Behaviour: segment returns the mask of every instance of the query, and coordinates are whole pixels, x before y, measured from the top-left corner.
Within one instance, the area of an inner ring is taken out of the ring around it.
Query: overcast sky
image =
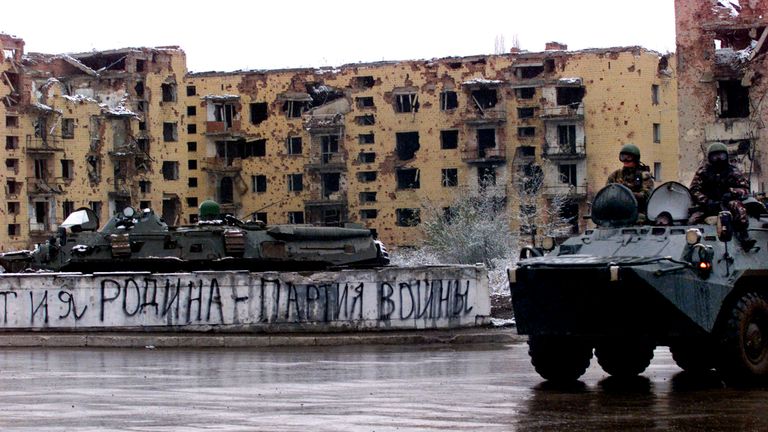
[[[0,32],[14,35],[26,40],[26,52],[58,53],[113,49],[126,47],[178,45],[186,52],[189,71],[196,71],[335,66],[350,63],[389,60],[424,59],[494,53],[496,38],[502,36],[507,52],[516,38],[522,50],[542,51],[547,40],[566,43],[571,50],[602,47],[638,45],[664,53],[675,49],[673,0],[513,0],[425,1],[411,0],[359,1],[323,0],[212,1],[132,0],[127,2],[70,0],[3,1]]]

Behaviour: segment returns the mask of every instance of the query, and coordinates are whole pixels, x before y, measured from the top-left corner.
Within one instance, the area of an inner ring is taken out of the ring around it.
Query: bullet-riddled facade
[[[578,223],[587,210],[586,202],[605,182],[607,175],[619,166],[617,151],[626,141],[637,144],[658,181],[677,179],[677,101],[674,58],[636,47],[568,52],[563,45],[553,44],[545,52],[348,65],[336,68],[233,72],[187,73],[184,53],[177,48],[129,49],[64,56],[19,54],[2,62],[2,71],[18,84],[11,89],[4,80],[0,92],[18,97],[16,105],[5,104],[6,167],[1,179],[6,183],[5,196],[8,206],[0,215],[4,227],[0,239],[5,250],[24,247],[49,235],[70,211],[82,206],[98,207],[102,219],[125,206],[152,207],[171,224],[195,223],[198,203],[211,198],[221,203],[224,210],[243,218],[255,217],[270,223],[309,223],[333,225],[356,221],[374,229],[390,245],[417,245],[423,203],[447,207],[454,195],[484,180],[507,186],[507,208],[512,215],[521,210],[513,194],[518,173],[537,164],[552,172],[542,190],[542,201],[555,194],[571,197],[563,212]],[[24,41],[4,36],[4,48]]]

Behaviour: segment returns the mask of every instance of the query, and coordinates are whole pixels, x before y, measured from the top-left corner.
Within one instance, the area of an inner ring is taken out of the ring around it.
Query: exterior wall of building
[[[734,6],[730,3],[707,0],[694,2],[675,0],[677,38],[680,135],[680,164],[681,178],[688,183],[704,156],[704,152],[710,143],[720,141],[728,145],[732,160],[740,163],[745,172],[751,172],[751,184],[753,191],[764,192],[766,187],[763,169],[766,165],[765,138],[761,130],[768,116],[764,101],[768,85],[762,75],[766,67],[766,21],[768,6],[763,2],[751,1],[737,2],[741,6]]]
[[[649,167],[660,170],[662,180],[676,179],[677,165],[676,83],[671,58],[639,47],[577,51],[560,51],[349,65],[334,69],[306,69],[186,74],[184,53],[177,48],[138,49],[82,54],[73,57],[32,55],[0,67],[20,67],[29,89],[19,135],[36,137],[32,121],[41,109],[51,120],[60,148],[44,153],[56,170],[64,169],[60,159],[73,160],[73,178],[60,180],[46,196],[55,210],[44,234],[63,221],[65,200],[71,209],[102,201],[101,218],[128,204],[161,211],[170,224],[195,223],[198,204],[207,199],[219,200],[223,209],[242,218],[260,218],[271,224],[300,222],[326,224],[357,222],[377,230],[385,244],[414,245],[419,241],[420,229],[412,224],[427,201],[436,208],[448,206],[455,195],[488,179],[506,186],[508,211],[515,217],[520,207],[514,193],[519,172],[531,164],[544,165],[551,173],[542,191],[542,202],[555,195],[568,195],[582,216],[588,199],[602,187],[608,174],[618,166],[617,151],[626,141],[638,144]],[[26,217],[19,234],[12,239],[0,231],[0,242],[5,250],[28,246],[30,222]],[[31,197],[26,173],[19,214],[32,216],[39,208]],[[21,165],[34,177],[36,153],[17,151]],[[62,138],[70,129],[74,121],[73,138]],[[654,144],[654,122],[661,140]],[[15,219],[3,213],[6,226]],[[103,63],[110,68],[95,71]]]

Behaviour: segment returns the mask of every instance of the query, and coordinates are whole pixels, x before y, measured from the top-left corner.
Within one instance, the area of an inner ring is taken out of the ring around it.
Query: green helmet
[[[214,220],[220,217],[220,208],[219,204],[214,201],[210,200],[204,200],[199,206],[199,214],[200,220]]]
[[[640,150],[636,145],[629,143],[630,144],[626,144],[621,148],[620,153],[621,155],[623,153],[630,154],[636,157],[639,162],[641,155]]]
[[[715,142],[711,144],[710,144],[707,150],[707,154],[708,156],[714,153],[719,152],[728,152],[727,146],[724,143],[720,142]]]

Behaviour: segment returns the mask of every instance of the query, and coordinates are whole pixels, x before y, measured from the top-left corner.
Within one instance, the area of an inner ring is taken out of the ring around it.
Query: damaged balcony
[[[240,173],[242,170],[242,158],[231,158],[231,159],[219,157],[208,157],[203,159],[202,170],[213,173],[232,174]]]
[[[555,119],[559,120],[568,119],[576,120],[584,118],[584,108],[583,99],[586,92],[585,88],[582,84],[583,80],[579,77],[572,77],[559,79],[556,86],[547,86],[542,88],[542,105],[540,113],[540,117],[544,119]]]
[[[341,151],[340,144],[340,136],[335,134],[330,134],[326,135],[311,135],[311,141],[309,162],[306,166],[310,170],[322,172],[342,171],[346,169],[346,153]]]
[[[40,138],[42,137],[35,137],[31,135],[27,135],[26,138],[25,152],[28,154],[47,155],[52,155],[57,152],[63,152],[64,149],[61,141],[54,137]]]
[[[462,83],[462,87],[468,95],[469,102],[464,117],[466,123],[470,125],[489,124],[500,124],[506,122],[507,118],[507,113],[502,99],[500,96],[500,90],[503,83],[501,80],[492,80],[481,78],[475,78]]]
[[[210,136],[233,135],[239,134],[241,130],[241,124],[239,108],[240,106],[240,95],[208,95],[201,98],[206,102],[207,117],[206,118],[206,135]]]
[[[540,117],[543,119],[556,119],[560,120],[565,119],[584,119],[584,106],[583,102],[562,106],[546,107],[542,108],[540,112]]]
[[[345,115],[351,111],[351,107],[349,101],[344,98],[339,98],[310,109],[302,114],[303,126],[310,134],[330,134],[343,135],[345,123]]]
[[[586,174],[586,160],[582,159],[577,161],[554,161],[545,167],[544,184],[542,188],[543,195],[547,197],[566,197],[574,199],[582,199],[586,197],[588,190]]]
[[[744,118],[733,118],[729,119],[718,119],[704,125],[705,142],[711,142],[720,141],[725,142],[730,141],[757,140],[759,137],[759,131],[760,127],[758,123],[750,119]]]
[[[557,141],[553,142],[544,142],[544,152],[543,157],[554,160],[557,159],[582,159],[586,157],[585,142],[583,138],[572,142],[561,143]]]
[[[38,197],[43,196],[47,197],[60,194],[64,192],[64,187],[72,180],[56,177],[47,177],[41,178],[35,176],[31,177],[27,177],[26,179],[28,195]]]
[[[471,164],[502,164],[506,162],[506,148],[503,139],[497,139],[498,130],[495,128],[478,128],[475,135],[476,139],[467,143],[465,149],[461,153],[462,161]]]

